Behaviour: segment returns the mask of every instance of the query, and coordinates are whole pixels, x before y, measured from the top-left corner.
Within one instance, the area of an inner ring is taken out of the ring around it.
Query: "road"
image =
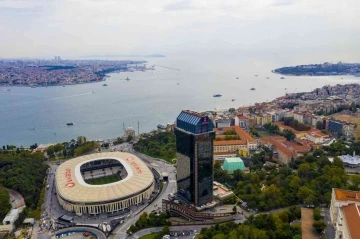
[[[20,207],[25,206],[25,202],[24,199],[21,194],[13,190],[9,189],[8,189],[10,197],[10,201],[13,209],[19,208]]]
[[[330,211],[328,208],[324,210],[324,220],[327,226],[327,228],[325,230],[325,238],[327,239],[331,239],[335,238],[335,230],[331,223],[330,212]]]
[[[114,238],[119,239],[127,238],[128,235],[126,233],[128,227],[135,223],[143,212],[151,213],[153,210],[160,211],[162,203],[162,199],[167,199],[169,193],[174,193],[176,190],[175,170],[176,170],[174,166],[161,159],[155,159],[151,157],[141,154],[135,151],[134,150],[131,145],[123,150],[138,156],[141,159],[150,167],[155,168],[158,172],[162,173],[164,172],[168,173],[169,181],[165,183],[162,191],[154,201],[144,209],[140,212],[138,211],[132,212],[129,218],[121,225],[117,227],[114,231],[116,234]]]
[[[171,232],[172,231],[181,231],[185,230],[189,231],[193,231],[195,230],[199,232],[203,228],[208,228],[212,226],[210,225],[192,225],[190,226],[172,226],[169,228]],[[137,239],[141,237],[142,236],[147,235],[153,233],[162,231],[163,227],[157,227],[153,228],[149,228],[141,230],[128,237],[128,239]],[[180,237],[181,239],[185,237]]]
[[[58,230],[56,233],[56,235],[61,234],[66,234],[70,232],[84,232],[86,231],[94,234],[97,238],[98,239],[106,239],[106,236],[99,230],[94,228],[82,227],[72,227],[74,228],[69,228]],[[64,238],[68,238],[67,237],[64,237]],[[71,238],[72,237],[68,237],[69,238]]]

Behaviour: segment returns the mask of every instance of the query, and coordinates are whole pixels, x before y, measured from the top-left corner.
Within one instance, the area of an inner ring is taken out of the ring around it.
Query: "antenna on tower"
[[[139,135],[139,120],[138,122],[138,137]]]
[[[125,126],[123,121],[123,131],[125,131]]]

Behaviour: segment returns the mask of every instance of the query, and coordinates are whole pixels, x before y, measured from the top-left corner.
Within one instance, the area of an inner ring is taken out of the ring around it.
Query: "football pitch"
[[[113,174],[115,175],[108,176],[97,178],[96,178],[85,180],[86,183],[93,185],[100,185],[107,184],[119,181],[121,180],[121,177],[117,174]]]

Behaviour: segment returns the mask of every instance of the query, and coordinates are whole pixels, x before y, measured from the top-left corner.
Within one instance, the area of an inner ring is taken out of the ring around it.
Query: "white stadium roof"
[[[141,192],[152,185],[154,178],[150,169],[146,166],[144,162],[134,155],[128,153],[116,152],[106,152],[82,156],[69,160],[59,166],[56,172],[56,182],[59,195],[65,200],[74,203],[94,203],[107,202],[122,199]],[[127,177],[117,182],[101,185],[91,185],[86,183],[83,178],[80,171],[80,166],[86,163],[101,159],[111,159],[118,160],[123,165],[127,172]]]

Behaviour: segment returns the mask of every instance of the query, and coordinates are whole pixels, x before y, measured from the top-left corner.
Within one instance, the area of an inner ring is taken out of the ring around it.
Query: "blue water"
[[[270,72],[273,68],[294,64],[295,62],[286,63],[282,61],[258,57],[242,57],[236,56],[212,57],[199,57],[194,56],[178,58],[173,57],[159,58],[148,58],[149,65],[156,64],[180,69],[180,71],[157,67],[155,71],[121,73],[110,74],[106,81],[107,87],[102,86],[103,82],[62,87],[10,87],[11,91],[6,91],[6,87],[0,87],[0,145],[12,144],[27,146],[34,143],[48,143],[68,141],[82,135],[90,139],[100,139],[117,137],[123,134],[123,123],[125,127],[132,126],[137,130],[137,122],[140,122],[140,132],[147,132],[155,128],[160,123],[165,124],[173,121],[182,109],[205,110],[221,109],[246,105],[258,102],[269,101],[286,93],[285,88],[290,92],[308,91],[326,84],[348,83],[359,82],[359,78],[348,76],[338,77],[287,77],[281,81],[280,76]],[[223,94],[222,98],[212,98],[215,93]],[[67,126],[66,122],[75,122],[74,126]],[[250,91],[250,87],[255,87],[257,91]],[[128,76],[132,81],[123,81]]]

